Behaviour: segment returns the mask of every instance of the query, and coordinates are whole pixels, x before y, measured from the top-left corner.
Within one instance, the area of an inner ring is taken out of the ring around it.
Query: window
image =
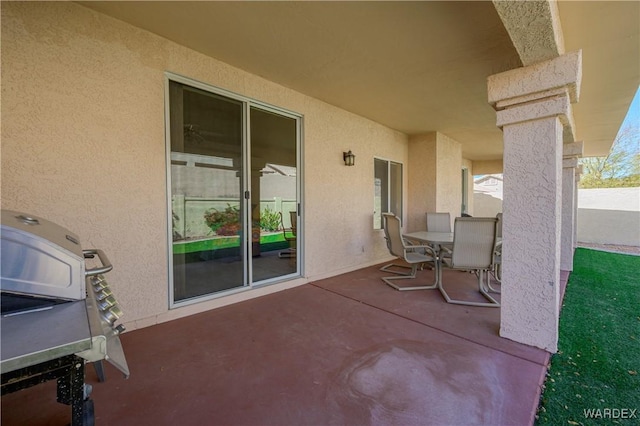
[[[403,190],[402,185],[403,175],[402,164],[390,161],[379,159],[374,159],[374,219],[373,223],[374,229],[382,229],[382,213],[391,212],[402,219],[402,196]]]

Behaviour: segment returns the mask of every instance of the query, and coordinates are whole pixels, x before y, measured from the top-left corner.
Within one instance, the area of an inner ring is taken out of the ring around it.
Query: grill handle
[[[113,266],[103,251],[99,249],[88,249],[83,251],[84,258],[94,258],[95,255],[97,255],[101,262],[103,266],[89,269],[85,271],[85,276],[93,276],[106,273],[112,270]]]

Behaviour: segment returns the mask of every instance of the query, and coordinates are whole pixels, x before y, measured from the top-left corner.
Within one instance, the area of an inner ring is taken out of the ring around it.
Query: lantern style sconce
[[[355,164],[355,156],[350,149],[348,152],[343,152],[343,159],[346,166],[354,166]]]

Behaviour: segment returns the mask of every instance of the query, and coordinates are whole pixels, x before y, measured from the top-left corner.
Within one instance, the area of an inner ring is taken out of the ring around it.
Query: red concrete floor
[[[126,380],[106,363],[107,381],[99,384],[92,368],[87,366],[87,382],[93,385],[96,425],[473,425],[532,425],[549,357],[547,352],[498,337],[500,309],[447,305],[437,290],[399,292],[385,285],[380,278],[385,275],[375,266],[219,309],[124,334],[122,338],[132,376]],[[55,403],[55,382],[49,382],[2,397],[2,425],[64,425],[69,423],[70,407]],[[445,271],[444,280],[448,290],[469,297],[477,296],[475,277],[470,273]],[[432,280],[432,271],[421,271],[417,280]]]

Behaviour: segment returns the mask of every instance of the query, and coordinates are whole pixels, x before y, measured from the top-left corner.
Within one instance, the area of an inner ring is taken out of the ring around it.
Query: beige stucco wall
[[[462,167],[462,151],[461,144],[453,139],[441,133],[438,133],[437,156],[437,161],[438,173],[436,183],[438,196],[436,206],[437,211],[450,212],[452,219],[461,215],[462,185],[461,173]]]
[[[409,174],[408,191],[410,195],[408,213],[406,220],[405,230],[409,232],[417,231],[426,229],[426,212],[451,212],[452,224],[455,217],[460,216],[462,186],[461,171],[463,166],[461,144],[453,139],[439,132],[432,132],[418,135],[412,135],[409,139]]]
[[[503,162],[500,158],[500,160],[479,160],[473,161],[473,165],[474,175],[494,174],[498,173],[502,173],[504,168]]]
[[[387,260],[389,256],[381,232],[372,230],[374,155],[408,165],[408,139],[405,135],[263,79],[73,3],[2,3],[2,208],[29,212],[52,220],[79,234],[85,247],[104,248],[115,267],[107,276],[125,312],[124,322],[131,328],[145,326]],[[304,182],[305,278],[175,310],[168,311],[168,268],[164,104],[165,71],[169,71],[302,114],[304,118]],[[356,167],[344,167],[342,152],[351,149],[356,155]],[[405,172],[405,189],[409,181]]]
[[[409,171],[408,191],[411,195],[406,221],[405,228],[406,232],[411,232],[426,229],[426,219],[425,212],[436,210],[437,189],[435,184],[437,177],[437,136],[436,132],[426,134],[412,135],[409,140],[409,150],[410,154],[408,159]]]

